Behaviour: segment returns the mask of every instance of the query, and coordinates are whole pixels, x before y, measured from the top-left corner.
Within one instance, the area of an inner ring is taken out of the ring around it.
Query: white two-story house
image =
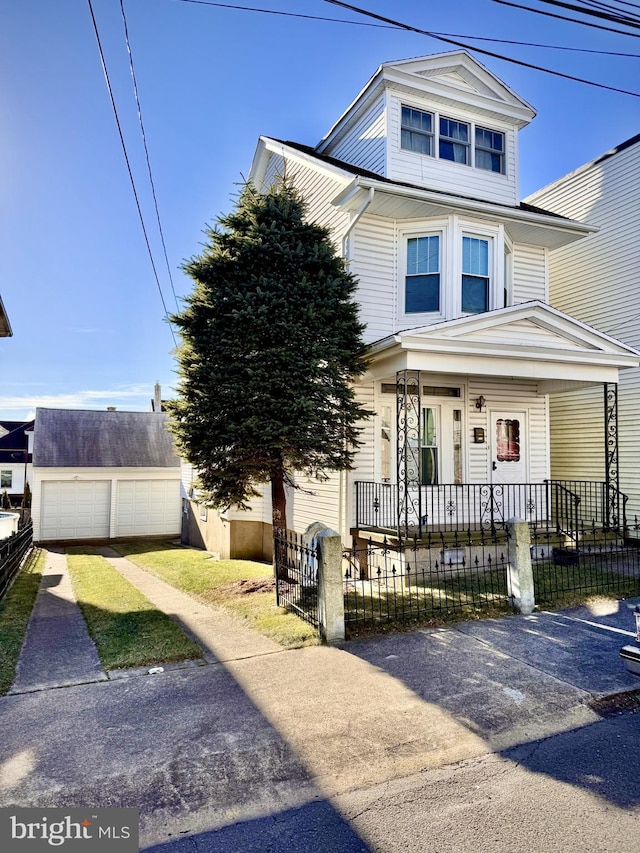
[[[518,174],[518,132],[534,118],[535,110],[465,51],[454,52],[382,64],[316,147],[267,137],[259,139],[249,178],[262,190],[281,175],[293,182],[306,201],[308,219],[330,227],[337,249],[345,255],[360,284],[357,295],[372,363],[357,387],[358,395],[376,415],[364,424],[363,441],[353,471],[333,474],[326,482],[299,481],[305,489],[288,494],[288,525],[299,532],[318,519],[340,532],[344,538],[376,530],[420,536],[424,531],[500,523],[512,516],[534,519],[557,511],[558,500],[550,485],[549,396],[577,387],[616,388],[620,370],[639,364],[636,350],[549,305],[548,253],[586,237],[595,229],[520,201]],[[250,513],[230,513],[223,522],[270,525],[267,496]]]

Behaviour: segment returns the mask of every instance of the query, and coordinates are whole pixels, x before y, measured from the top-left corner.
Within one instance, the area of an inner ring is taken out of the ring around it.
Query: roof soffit
[[[532,213],[517,207],[513,208],[460,196],[451,196],[426,189],[413,189],[397,184],[392,185],[367,178],[356,177],[351,185],[334,198],[332,203],[354,213],[362,206],[372,185],[375,190],[374,198],[367,208],[367,215],[394,220],[400,225],[454,213],[491,224],[503,223],[508,236],[513,242],[553,249],[566,245],[600,229],[561,217]]]

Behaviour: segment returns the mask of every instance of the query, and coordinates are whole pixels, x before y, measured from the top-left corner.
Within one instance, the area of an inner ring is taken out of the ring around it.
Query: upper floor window
[[[440,118],[439,137],[439,155],[441,159],[446,159],[458,163],[469,164],[470,160],[469,152],[470,148],[469,125],[466,123],[446,118]]]
[[[498,174],[505,174],[505,166],[506,138],[505,133],[477,125],[473,122],[466,122],[407,106],[401,104],[401,132],[400,147],[404,150],[423,155],[436,157]]]
[[[412,237],[407,240],[407,263],[405,285],[405,313],[439,312],[440,308],[440,238],[438,234],[416,237]]]
[[[476,167],[497,173],[504,174],[504,169],[505,137],[503,133],[476,126],[475,133],[475,163]]]
[[[462,313],[480,313],[488,310],[490,285],[489,272],[489,241],[485,239],[463,236],[461,307]]]
[[[401,147],[406,150],[426,155],[433,155],[434,116],[430,113],[403,106],[401,118]]]

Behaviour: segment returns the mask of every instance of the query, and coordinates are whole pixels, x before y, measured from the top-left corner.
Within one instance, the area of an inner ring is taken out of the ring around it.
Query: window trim
[[[507,159],[507,151],[509,128],[490,127],[470,118],[458,118],[441,112],[437,109],[415,105],[404,99],[399,98],[397,102],[399,107],[398,126],[400,130],[397,138],[398,150],[403,153],[420,157],[426,157],[452,164],[480,170],[483,174],[506,177],[508,168]],[[431,134],[420,130],[403,126],[402,113],[403,109],[413,110],[431,117],[433,130]],[[430,137],[430,153],[426,153],[415,151],[402,145],[402,133],[404,129]],[[469,129],[469,140],[465,143],[440,134],[440,123],[442,119],[466,125]],[[440,139],[457,143],[465,146],[467,153],[466,163],[462,163],[440,156]],[[491,149],[476,144],[476,130],[485,131],[501,135],[503,140],[503,150]],[[501,156],[501,171],[496,171],[477,165],[477,151],[481,151]]]
[[[443,285],[447,278],[447,254],[448,226],[446,221],[439,220],[425,223],[425,227],[413,227],[400,230],[398,234],[398,315],[400,320],[409,320],[418,325],[426,318],[444,318],[446,309],[445,301],[446,295],[446,290]],[[439,236],[439,309],[436,311],[406,312],[406,282],[409,275],[407,271],[408,253],[408,241],[413,238]]]
[[[474,123],[473,133],[474,167],[493,174],[505,174],[506,162],[506,135],[504,131],[497,130]],[[477,144],[477,130],[500,135],[502,138],[503,144],[502,151]],[[477,154],[479,151],[493,155],[499,155],[501,166],[500,170],[486,169],[482,166],[477,165]]]
[[[479,312],[462,312],[462,237],[468,237],[487,240],[489,244],[489,278],[487,311],[503,307],[505,285],[508,291],[509,305],[513,302],[512,281],[504,282],[505,268],[504,256],[507,248],[512,250],[512,246],[505,238],[504,226],[500,224],[495,226],[461,218],[453,213],[445,220],[425,220],[421,226],[412,222],[410,227],[397,229],[397,321],[415,327],[424,324],[474,316]],[[418,236],[440,236],[440,302],[438,311],[406,313],[407,250],[408,240]]]
[[[400,149],[421,156],[435,157],[436,122],[436,117],[434,112],[415,107],[402,103],[400,105]],[[403,111],[407,109],[430,117],[432,128],[430,132],[405,125],[403,121]],[[429,144],[429,152],[416,151],[412,148],[405,147],[402,142],[403,130],[427,139]]]
[[[440,114],[438,115],[438,159],[443,160],[461,165],[472,166],[472,154],[471,143],[472,133],[475,138],[475,129],[470,121],[464,121]],[[442,133],[442,121],[450,122],[467,127],[467,140],[463,141]],[[465,153],[465,161],[460,161],[455,159],[441,156],[441,146],[443,142],[462,147]]]

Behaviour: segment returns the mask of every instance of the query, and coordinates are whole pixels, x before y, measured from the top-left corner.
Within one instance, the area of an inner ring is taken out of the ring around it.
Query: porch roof
[[[618,382],[618,370],[640,366],[640,352],[541,302],[529,302],[468,317],[402,331],[373,343],[369,348],[370,366],[366,379],[382,379],[400,370],[408,369],[439,373],[527,378],[538,380],[538,393],[543,394],[600,384]]]

